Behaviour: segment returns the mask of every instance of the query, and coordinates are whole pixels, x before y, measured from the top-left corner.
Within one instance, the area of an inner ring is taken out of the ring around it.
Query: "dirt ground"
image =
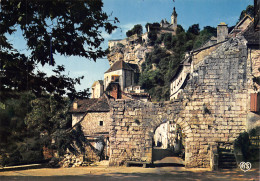
[[[254,181],[252,180],[259,181],[260,179],[260,175],[259,168],[254,168],[248,171],[249,172],[244,172],[238,168],[231,170],[227,170],[211,171],[208,169],[187,169],[183,167],[157,167],[153,168],[131,167],[110,167],[102,165],[97,166],[86,167],[68,168],[56,168],[58,169],[49,168],[33,169],[14,171],[4,171],[0,172],[0,181],[5,180],[53,180],[57,181],[62,180],[92,180],[96,181],[101,180],[103,181],[108,180],[170,180],[199,180],[197,181],[204,180],[202,181],[219,180],[223,181],[225,180]]]

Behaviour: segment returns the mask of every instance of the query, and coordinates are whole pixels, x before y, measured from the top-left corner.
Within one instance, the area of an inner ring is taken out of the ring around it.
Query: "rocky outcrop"
[[[134,35],[128,38],[122,40],[118,40],[112,41],[114,40],[109,41],[109,53],[107,56],[110,66],[112,66],[116,61],[123,60],[128,63],[137,64],[139,68],[140,71],[141,69],[141,64],[145,61],[145,57],[147,53],[151,52],[154,48],[152,46],[148,46],[147,41],[148,43],[147,33],[146,33],[141,36]]]
[[[64,159],[61,161],[59,163],[60,166],[65,168],[72,167],[78,167],[83,165],[84,164],[83,157],[82,155],[78,156],[74,155],[75,154],[71,154],[67,153],[69,154],[64,155]]]

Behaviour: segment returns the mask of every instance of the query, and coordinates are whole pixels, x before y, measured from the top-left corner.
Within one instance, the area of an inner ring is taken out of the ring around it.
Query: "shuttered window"
[[[253,112],[260,112],[260,96],[256,93],[252,93],[250,96],[250,111]]]

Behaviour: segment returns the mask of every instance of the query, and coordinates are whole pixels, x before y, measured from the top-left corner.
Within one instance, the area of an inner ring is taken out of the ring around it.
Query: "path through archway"
[[[152,158],[154,165],[154,166],[158,167],[167,166],[185,166],[185,147],[184,149],[185,142],[185,138],[182,130],[180,126],[174,122],[172,121],[164,121],[154,130],[153,141],[153,149]]]

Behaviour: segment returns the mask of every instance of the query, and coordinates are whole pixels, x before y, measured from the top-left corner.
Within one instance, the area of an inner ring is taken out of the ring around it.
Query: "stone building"
[[[127,87],[135,85],[137,83],[135,78],[137,73],[136,71],[131,64],[127,63],[122,60],[120,60],[116,62],[104,73],[104,90],[106,90],[108,86],[111,82],[117,83],[120,85],[120,89],[123,90]]]
[[[100,98],[84,99],[75,100],[72,105],[69,112],[72,114],[72,128],[77,127],[75,126],[80,125],[84,134],[84,135],[91,145],[87,145],[85,146],[87,153],[85,156],[92,161],[98,161],[102,156],[102,159],[108,158],[110,154],[109,150],[109,132],[112,121],[111,117],[110,102],[109,97],[104,93]]]
[[[241,21],[240,20],[232,30],[230,33],[231,35],[235,36],[242,31],[245,30],[248,26],[253,20],[250,16],[246,15],[245,16]]]
[[[120,87],[119,83],[113,82],[111,82],[108,86],[106,90],[106,94],[115,99],[132,99],[139,100],[145,102],[147,102],[151,100],[151,98],[149,94],[145,92],[143,91],[145,90],[140,89],[140,86],[132,86],[125,88],[125,91],[122,91]],[[131,90],[132,88],[132,91],[128,91]]]
[[[137,82],[139,74],[139,67],[135,64],[127,63],[122,60],[120,60],[116,62],[104,73],[104,84],[103,86],[103,81],[100,80],[95,82],[92,86],[92,98],[98,98],[103,94],[105,94],[115,99],[135,99],[143,101],[149,101],[150,97],[148,93],[147,93],[138,86],[137,87]]]
[[[251,18],[247,16],[241,20],[235,27],[236,31],[232,30],[230,34],[228,34],[228,29],[226,23],[222,22],[217,26],[217,37],[211,37],[209,41],[208,41],[203,45],[199,48],[195,50],[192,50],[181,63],[181,65],[177,71],[176,75],[171,79],[170,88],[170,100],[174,100],[177,99],[180,94],[183,90],[186,85],[188,79],[191,74],[192,73],[196,74],[196,72],[194,72],[194,66],[195,66],[207,56],[208,56],[219,47],[232,36],[236,36],[239,30],[240,33],[244,31],[245,31],[249,24],[248,20]],[[233,33],[236,32],[235,34]]]
[[[147,29],[148,33],[152,31],[155,31],[161,34],[166,33],[171,33],[172,35],[176,35],[177,25],[177,14],[174,6],[173,11],[171,17],[171,23],[169,23],[166,19],[164,20],[162,19],[160,23],[160,27],[156,26],[152,24],[148,25]]]
[[[189,55],[185,60],[181,62],[181,66],[179,66],[178,71],[177,69],[176,75],[172,78],[170,82],[171,82],[170,87],[170,100],[174,100],[177,99],[180,94],[183,90],[186,85],[188,79],[190,74],[191,64],[191,58]]]
[[[156,147],[161,147],[159,148],[167,149],[168,147],[168,123],[166,122],[167,123],[163,123],[155,130],[154,139],[154,143]]]
[[[109,97],[105,94],[103,94],[100,98],[82,99],[75,100],[72,105],[69,112],[72,114],[72,127],[79,123],[83,126],[83,130],[85,135],[92,135],[98,132],[107,132],[108,126],[109,126],[111,122],[110,115],[111,117],[110,108],[110,101]]]
[[[91,98],[98,98],[102,96],[104,92],[104,89],[103,80],[97,80],[99,81],[95,81],[92,86],[91,89]]]

